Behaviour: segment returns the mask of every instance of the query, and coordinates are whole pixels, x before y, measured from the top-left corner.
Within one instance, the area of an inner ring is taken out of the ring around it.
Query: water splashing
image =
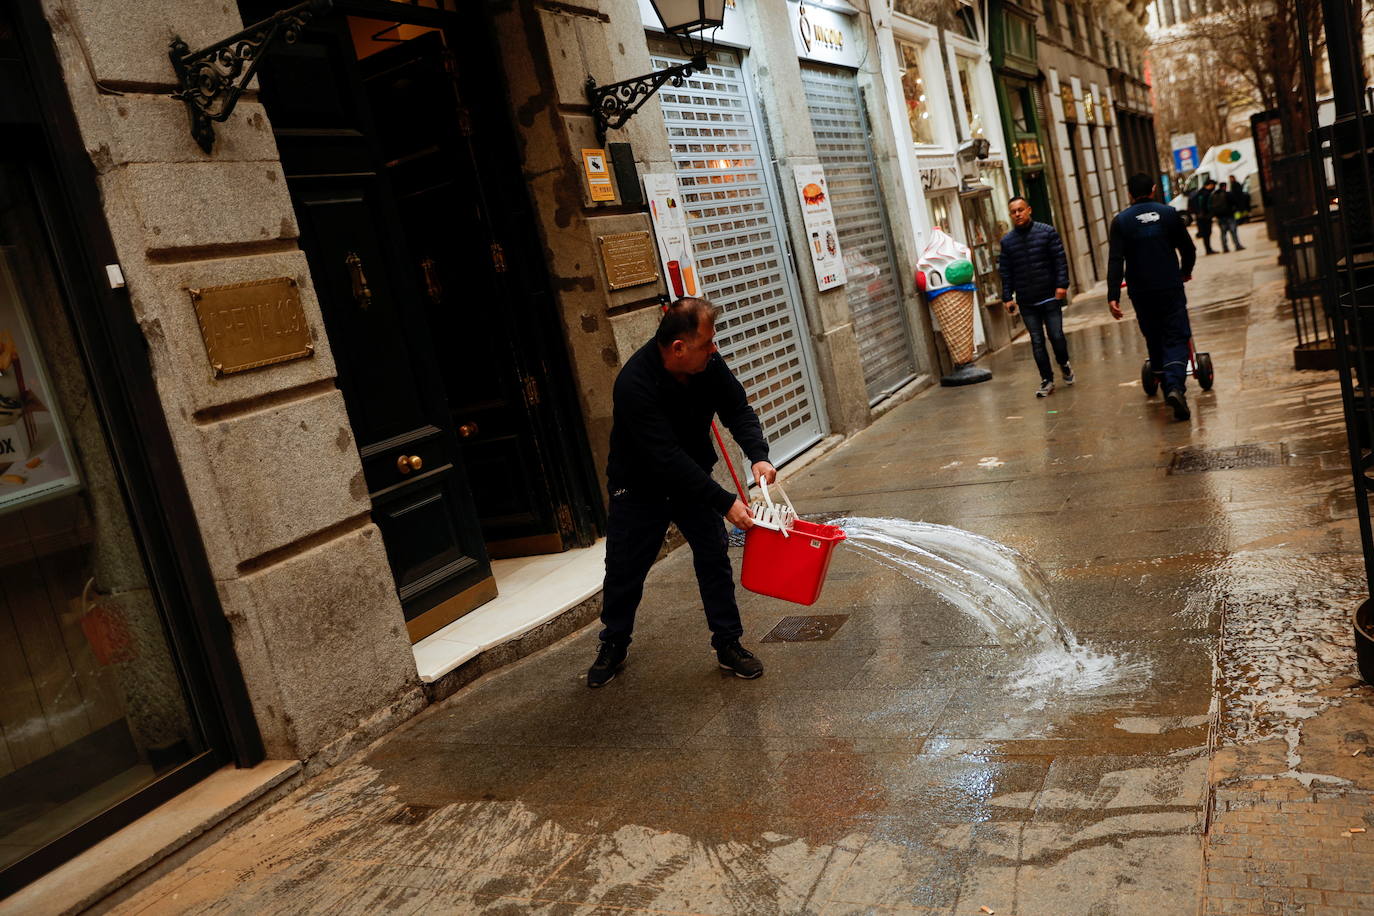
[[[1013,656],[1026,659],[1014,676],[1011,688],[1018,693],[1079,692],[1098,689],[1119,681],[1125,673],[1143,673],[1140,661],[1123,664],[1116,656],[1085,648],[1052,611],[1046,576],[1037,564],[1000,542],[951,526],[893,518],[845,517],[828,521],[846,531],[845,545],[931,589],[979,624]]]

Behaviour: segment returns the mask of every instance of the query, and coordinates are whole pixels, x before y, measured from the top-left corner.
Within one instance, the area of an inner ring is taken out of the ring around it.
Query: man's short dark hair
[[[1018,201],[1025,202],[1029,207],[1029,203],[1025,197],[1017,195],[1010,198],[1008,202],[1008,207]]]
[[[692,341],[697,337],[703,315],[713,324],[721,310],[704,298],[692,297],[683,297],[671,303],[662,315],[655,337],[657,344],[661,347],[667,348],[676,340]]]
[[[1204,188],[1209,185],[1216,185],[1216,181],[1213,179],[1209,178],[1203,182],[1203,186]]]
[[[1128,178],[1127,184],[1129,193],[1132,199],[1138,199],[1151,197],[1156,183],[1150,176],[1143,173],[1136,173]]]

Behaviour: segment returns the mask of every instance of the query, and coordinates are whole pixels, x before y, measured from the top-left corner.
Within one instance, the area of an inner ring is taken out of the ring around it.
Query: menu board
[[[802,165],[793,169],[801,203],[809,250],[819,289],[823,291],[845,284],[847,280],[843,259],[823,168],[821,165]]]
[[[69,437],[56,404],[56,395],[45,368],[43,358],[15,283],[14,250],[0,247],[0,517],[20,507],[76,489],[80,485]]]
[[[701,296],[686,218],[676,175],[672,173],[650,173],[642,176],[665,279],[668,285],[670,298],[675,300],[685,296]]]

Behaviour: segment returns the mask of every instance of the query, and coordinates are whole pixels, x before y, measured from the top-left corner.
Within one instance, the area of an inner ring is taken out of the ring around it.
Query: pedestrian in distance
[[[1218,227],[1223,253],[1229,253],[1228,234],[1234,243],[1236,250],[1243,250],[1238,238],[1237,225],[1235,214],[1234,197],[1226,184],[1216,187],[1209,199],[1208,207]]]
[[[1248,217],[1252,203],[1250,194],[1246,191],[1234,175],[1229,178],[1228,191],[1231,205],[1234,211],[1237,223]],[[1241,246],[1237,240],[1237,250],[1244,250],[1244,246]]]
[[[1185,394],[1186,374],[1191,336],[1184,286],[1190,279],[1198,253],[1179,214],[1173,208],[1153,201],[1155,186],[1152,178],[1138,172],[1127,180],[1133,204],[1115,216],[1110,229],[1107,286],[1110,311],[1114,319],[1121,320],[1120,293],[1123,276],[1141,333],[1145,339],[1152,369],[1161,380],[1166,402],[1172,407],[1176,420],[1187,420],[1191,416]]]
[[[1205,253],[1209,255],[1215,253],[1211,245],[1212,219],[1210,202],[1217,184],[1209,178],[1193,197],[1190,203],[1190,210],[1193,214],[1197,224],[1196,237],[1204,242]]]
[[[720,486],[710,476],[717,457],[710,438],[711,421],[717,414],[752,463],[753,477],[772,483],[777,479],[761,424],[741,385],[717,352],[714,323],[720,311],[704,298],[681,298],[665,309],[654,338],[634,353],[621,369],[613,388],[613,417],[607,471],[610,498],[599,652],[587,675],[588,687],[599,688],[615,677],[625,661],[644,584],[670,523],[675,523],[692,549],[698,585],[719,666],[745,679],[763,675],[763,664],[739,643],[743,633],[722,517],[740,530],[753,527],[751,510],[735,493]]]
[[[1059,365],[1065,385],[1072,386],[1076,381],[1062,327],[1063,314],[1069,281],[1068,264],[1061,238],[1052,225],[1034,221],[1032,209],[1026,199],[1018,196],[1009,200],[1009,212],[1013,227],[1002,239],[999,260],[1003,304],[1009,314],[1016,314],[1019,307],[1031,341],[1033,355],[1041,377],[1036,397],[1046,397],[1055,391],[1053,371],[1046,345],[1047,335]]]

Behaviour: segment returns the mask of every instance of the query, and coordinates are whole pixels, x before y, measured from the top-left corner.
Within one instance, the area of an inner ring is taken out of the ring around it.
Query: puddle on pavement
[[[845,530],[845,545],[933,591],[975,621],[1020,663],[1008,686],[1016,693],[1043,697],[1047,693],[1072,693],[1098,690],[1147,673],[1144,661],[1096,651],[1081,644],[1053,611],[1046,576],[1036,563],[1005,544],[952,526],[894,518],[844,517],[828,522]]]

